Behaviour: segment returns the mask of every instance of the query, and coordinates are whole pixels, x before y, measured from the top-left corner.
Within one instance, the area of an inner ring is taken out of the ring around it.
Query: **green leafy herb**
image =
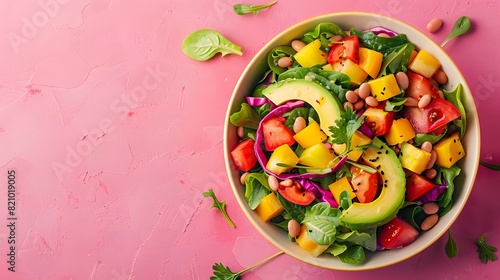
[[[452,198],[454,191],[454,179],[460,174],[461,170],[458,166],[454,165],[449,168],[442,168],[438,171],[437,182],[441,182],[444,178],[447,187],[444,193],[438,197],[438,203],[441,208],[443,208],[439,213],[440,216],[444,216],[451,208],[452,204]]]
[[[316,204],[310,208],[307,209],[305,216],[302,222],[307,226],[307,231],[310,239],[320,245],[330,245],[335,241],[335,237],[337,233],[337,226],[339,226],[339,219],[341,212],[336,208],[331,208],[327,202],[322,202]]]
[[[456,21],[454,26],[451,32],[447,38],[445,39],[441,45],[441,47],[444,47],[447,42],[452,39],[461,35],[465,34],[469,31],[471,24],[471,22],[469,18],[465,16],[462,16]]]
[[[437,143],[439,141],[446,135],[448,130],[446,126],[444,133],[437,135],[433,135],[432,133],[426,134],[416,134],[415,138],[414,139],[414,145],[419,146],[425,142],[428,141],[432,143],[433,145]]]
[[[497,257],[495,253],[497,250],[497,248],[486,243],[486,235],[484,234],[477,238],[475,242],[477,247],[477,251],[480,259],[481,259],[482,263],[486,264],[489,261],[493,261],[497,259]]]
[[[218,208],[225,218],[228,223],[229,223],[231,227],[235,228],[236,227],[232,221],[229,217],[227,213],[225,208],[226,206],[226,201],[224,201],[220,202],[213,191],[213,189],[209,189],[208,191],[203,193],[203,196],[206,197],[211,197],[213,200],[214,201],[211,207],[212,208]]]
[[[268,195],[271,191],[268,182],[268,177],[266,173],[262,172],[257,173],[256,172],[248,174],[245,180],[245,198],[249,206],[254,211],[260,203],[263,198]]]
[[[450,258],[454,258],[457,256],[458,252],[458,248],[452,236],[452,234],[450,230],[448,230],[448,240],[445,246],[445,251],[448,257]]]
[[[317,25],[314,30],[309,32],[305,33],[301,39],[306,44],[310,43],[317,39],[321,40],[321,48],[323,51],[327,50],[328,46],[330,43],[329,38],[335,35],[341,35],[344,37],[348,37],[342,28],[332,23],[325,22]]]
[[[388,52],[392,52],[396,47],[400,47],[405,44],[410,43],[409,42],[405,34],[401,34],[389,38],[381,37],[376,35],[370,31],[364,32],[356,31],[355,29],[351,29],[349,34],[358,36],[360,43],[365,47],[383,53],[385,58],[388,54]]]
[[[363,247],[359,245],[354,245],[356,246],[349,247],[346,251],[339,255],[338,256],[339,260],[343,262],[343,263],[354,264],[359,264],[365,261],[365,253]]]
[[[421,224],[425,219],[428,215],[424,212],[423,207],[418,205],[413,204],[409,204],[409,205],[401,209],[398,215],[417,229],[419,229]]]
[[[243,103],[242,102],[240,111],[233,113],[230,117],[230,122],[235,126],[241,126],[254,129],[257,129],[261,118],[257,112],[248,104],[247,103]]]
[[[387,56],[384,56],[384,58],[379,75],[379,77],[388,75],[389,74],[395,74],[400,71],[406,72],[406,70],[410,60],[411,54],[415,47],[412,43],[408,43],[401,46],[398,46],[394,48],[387,50],[388,54]]]
[[[349,160],[347,160],[348,163],[354,166],[363,170],[367,171],[367,172],[372,174],[377,173],[377,171],[376,169],[366,165],[362,164],[360,164],[356,162]],[[359,146],[355,148],[357,149]]]
[[[262,10],[266,9],[276,4],[278,2],[276,1],[267,4],[254,6],[251,4],[246,5],[242,4],[236,4],[233,6],[233,10],[236,14],[241,15],[252,13],[256,15]]]
[[[500,170],[500,164],[492,164],[485,162],[481,160],[480,159],[480,164],[482,164],[484,166],[493,170]]]
[[[343,190],[345,191],[342,191],[339,197],[339,203],[340,207],[344,210],[348,209],[352,204],[352,200],[348,191],[347,190]]]
[[[215,263],[212,267],[214,275],[210,277],[210,280],[234,280],[239,279],[240,275],[265,263],[271,260],[284,253],[285,252],[281,251],[276,254],[265,259],[241,271],[237,272],[232,272],[228,266],[225,266],[221,263]]]
[[[343,154],[338,157],[341,157],[351,151],[350,146],[351,140],[353,135],[362,124],[365,117],[356,118],[356,113],[352,111],[348,106],[347,110],[341,114],[341,117],[335,121],[336,126],[331,126],[329,129],[331,133],[331,143],[334,144],[341,144],[339,145],[345,144],[346,148]]]
[[[298,205],[291,202],[290,202],[278,193],[277,192],[277,196],[278,200],[285,210],[290,216],[293,219],[300,223],[302,223],[303,220],[305,216],[306,211],[306,207],[304,206]]]
[[[269,52],[267,57],[268,63],[269,68],[276,74],[279,75],[288,70],[279,66],[278,65],[278,60],[284,57],[288,56],[293,56],[296,52],[292,47],[287,45],[282,45],[284,46],[278,46],[274,48]]]
[[[400,112],[403,108],[403,104],[406,102],[407,98],[396,96],[386,101],[385,110],[388,111]]]
[[[323,252],[328,253],[329,253],[335,256],[337,256],[341,254],[347,250],[347,245],[343,244],[333,243],[328,249]]]
[[[376,238],[376,228],[371,228],[373,229],[368,229],[364,232],[360,232],[355,230],[350,232],[344,233],[337,235],[337,239],[338,241],[347,242],[353,243],[361,246],[373,252],[377,251],[376,250],[377,239]]]
[[[183,51],[186,55],[192,59],[200,61],[205,61],[212,58],[219,52],[223,56],[230,54],[242,55],[241,47],[235,44],[230,41],[217,31],[209,29],[200,29],[189,34],[183,41],[182,46]]]
[[[445,98],[453,104],[459,110],[460,114],[461,117],[452,121],[459,128],[461,133],[461,137],[465,136],[466,125],[466,114],[464,106],[464,103],[462,99],[463,93],[463,88],[462,84],[458,84],[454,91],[449,91],[443,90],[443,91]]]

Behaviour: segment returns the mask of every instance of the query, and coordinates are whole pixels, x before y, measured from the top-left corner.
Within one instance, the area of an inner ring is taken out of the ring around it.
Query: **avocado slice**
[[[380,175],[383,185],[380,195],[373,201],[369,203],[360,203],[356,202],[343,212],[340,218],[342,224],[352,229],[365,229],[377,227],[388,222],[394,218],[404,203],[406,187],[406,177],[400,162],[397,157],[394,151],[391,149],[378,138],[374,138],[372,143],[375,147],[367,148],[363,156],[364,163],[376,169]]]
[[[337,97],[321,85],[315,82],[302,79],[296,79],[292,80],[286,80],[278,82],[267,87],[262,93],[265,96],[275,104],[280,105],[288,101],[295,100],[301,100],[311,105],[315,109],[319,116],[321,129],[328,135],[330,135],[329,127],[336,126],[335,121],[340,118],[343,107]]]

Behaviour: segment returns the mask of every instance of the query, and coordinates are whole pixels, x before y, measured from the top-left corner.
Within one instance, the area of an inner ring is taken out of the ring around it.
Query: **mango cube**
[[[333,70],[339,72],[343,73],[350,77],[352,86],[353,85],[359,85],[363,83],[366,79],[368,76],[367,72],[357,64],[348,59],[346,59],[346,60],[338,62],[332,65]]]
[[[326,134],[322,131],[318,123],[314,121],[309,124],[309,125],[299,132],[292,137],[304,148],[308,148],[316,144],[321,143],[327,139],[327,138]]]
[[[441,66],[440,62],[427,52],[424,50],[420,50],[412,61],[409,66],[409,69],[427,78],[431,78]]]
[[[352,187],[348,179],[345,176],[340,179],[336,181],[329,185],[329,188],[337,202],[340,202],[340,195],[343,191],[347,191],[348,192],[351,199],[352,200],[356,195],[353,191]]]
[[[352,149],[356,147],[366,145],[371,143],[372,139],[362,133],[358,131],[356,131],[353,135],[351,141],[350,148]],[[363,152],[362,150],[353,150],[347,154],[349,160],[355,161],[357,162],[361,156]],[[335,153],[339,155],[345,152],[346,146],[345,144],[332,144],[332,148],[334,149]]]
[[[411,64],[416,56],[418,52],[417,51],[413,49],[411,54],[410,57],[409,63]]]
[[[388,133],[384,135],[388,145],[394,145],[402,143],[414,138],[416,134],[411,124],[408,119],[404,118],[399,118],[401,119],[394,120],[390,129]]]
[[[385,76],[368,81],[371,90],[371,94],[380,102],[388,99],[397,95],[401,93],[399,86],[395,78],[394,74],[390,74]]]
[[[296,243],[304,250],[311,254],[312,256],[316,257],[318,256],[326,250],[329,246],[330,245],[320,245],[316,243],[309,238],[308,233],[307,226],[302,224],[301,229],[299,236],[296,239]]]
[[[331,162],[336,158],[335,154],[328,149],[323,143],[319,143],[305,149],[301,154],[299,159],[299,163],[308,166],[315,168],[327,168],[331,166]]]
[[[274,218],[281,214],[284,210],[283,206],[280,203],[277,197],[274,192],[271,192],[270,194],[264,197],[256,208],[255,210],[262,220],[266,222],[273,218]]]
[[[303,67],[312,67],[319,64],[323,64],[327,63],[328,54],[320,49],[321,43],[319,39],[318,39],[308,44],[298,51],[294,56],[295,60]]]
[[[406,142],[403,142],[401,148],[399,158],[401,162],[402,167],[419,174],[426,170],[426,167],[429,162],[431,157],[431,153],[425,151]]]
[[[465,156],[465,152],[462,145],[460,140],[459,133],[457,132],[446,138],[441,141],[435,145],[434,149],[437,155],[436,164],[445,168],[449,168],[455,164],[459,160]]]
[[[383,54],[379,52],[365,48],[359,48],[359,66],[369,75],[373,78],[377,77],[379,73],[382,64],[383,58]]]
[[[269,159],[268,163],[266,164],[266,168],[272,172],[278,175],[284,172],[291,170],[299,161],[299,159],[292,149],[287,144],[283,144],[274,150]],[[279,164],[285,164],[291,167],[285,167],[277,165]]]

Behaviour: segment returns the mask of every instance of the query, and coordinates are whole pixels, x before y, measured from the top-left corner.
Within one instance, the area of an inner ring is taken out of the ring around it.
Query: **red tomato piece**
[[[295,139],[293,138],[294,134],[289,128],[284,125],[284,117],[278,118],[272,118],[262,123],[262,128],[265,146],[266,150],[270,151],[274,151],[278,147],[284,144],[291,146],[295,143]]]
[[[357,64],[359,64],[359,40],[357,36],[353,35],[348,37],[337,43],[333,43],[328,55],[328,63],[331,64],[348,59]]]
[[[254,150],[254,146],[255,142],[251,139],[246,139],[248,140],[241,141],[230,153],[234,163],[237,169],[244,172],[251,170],[255,165],[257,161]]]
[[[377,236],[378,243],[386,249],[394,249],[406,246],[412,243],[418,234],[418,231],[410,224],[401,218],[395,216],[395,218],[382,226],[380,231]]]
[[[418,100],[426,94],[430,94],[433,97],[439,97],[438,90],[428,79],[423,76],[413,72],[409,71],[408,70],[407,74],[409,81],[409,85],[405,92],[405,97],[412,97]]]
[[[357,198],[360,203],[368,203],[373,201],[377,193],[378,189],[378,173],[370,173],[364,170],[354,166],[351,166],[351,175],[352,173],[351,183],[353,190],[355,193]]]
[[[292,203],[299,205],[306,206],[312,203],[315,199],[316,198],[313,192],[310,191],[303,188],[298,182],[294,182],[293,186],[285,187],[280,185],[278,192],[287,200]]]
[[[364,123],[373,131],[376,136],[380,136],[386,134],[389,130],[391,126],[394,119],[395,115],[394,111],[386,111],[382,109],[378,108],[371,107],[367,108],[363,114],[365,116]]]
[[[461,116],[458,109],[450,102],[441,98],[437,97],[432,100],[430,104],[423,108],[413,107],[406,107],[403,110],[403,115],[409,120],[413,127],[416,133],[425,134],[432,132],[437,129],[441,129],[442,128],[451,121]]]
[[[406,187],[406,201],[410,201],[409,202],[417,200],[419,198],[435,187],[434,183],[433,183],[423,176],[410,171],[406,171],[407,180]]]

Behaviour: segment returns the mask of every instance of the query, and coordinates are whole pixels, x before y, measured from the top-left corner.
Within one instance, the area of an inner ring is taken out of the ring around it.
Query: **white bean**
[[[431,152],[431,156],[429,161],[426,167],[428,169],[432,168],[434,165],[437,159],[437,154],[435,150],[432,150]]]
[[[301,227],[299,223],[295,220],[291,219],[288,223],[288,231],[289,235],[293,237],[297,237],[299,235]]]
[[[354,110],[353,104],[349,102],[345,102],[344,105],[344,109],[346,112],[348,107],[349,109],[350,107],[351,111],[355,111]]]
[[[355,111],[361,110],[364,106],[365,104],[364,100],[361,99],[359,100],[355,103],[353,105]]]
[[[433,214],[424,219],[424,220],[420,226],[421,229],[425,231],[430,229],[438,222],[439,218],[438,214]]]
[[[277,190],[278,192],[279,187],[279,183],[277,178],[276,177],[271,175],[268,179],[268,183],[271,189],[276,192]]]
[[[423,95],[421,99],[418,102],[418,106],[419,108],[423,108],[430,104],[432,97],[430,94],[427,94]]]
[[[306,122],[305,118],[299,116],[299,117],[296,118],[293,125],[293,131],[296,133],[300,132],[302,130],[306,127]]]
[[[285,180],[280,182],[279,184],[284,187],[291,187],[294,183],[295,182],[291,179],[285,179]]]
[[[282,68],[287,68],[291,66],[292,66],[293,62],[291,58],[287,56],[284,56],[277,61],[277,65]]]
[[[444,71],[440,70],[438,70],[433,76],[432,78],[439,84],[446,84],[448,81],[448,77]]]
[[[246,177],[247,177],[249,173],[247,172],[246,172],[242,174],[240,178],[240,182],[242,185],[246,185]]]
[[[439,210],[439,206],[437,202],[432,201],[430,202],[424,203],[422,206],[425,213],[429,215],[436,214]]]
[[[431,168],[425,171],[425,177],[430,180],[434,179],[437,175],[437,173],[436,169]]]
[[[428,141],[425,141],[423,144],[422,142],[421,149],[430,153],[432,151],[432,147],[433,147],[432,143]]]
[[[303,48],[306,44],[303,42],[299,40],[293,40],[291,43],[292,48],[296,51],[298,51]]]
[[[428,23],[426,27],[427,29],[430,33],[434,33],[438,31],[441,27],[443,23],[443,21],[442,20],[438,18],[434,18]]]
[[[385,38],[390,38],[391,36],[385,33],[380,33],[376,36],[380,37]]]
[[[359,93],[358,93],[360,98],[363,99],[364,99],[370,95],[371,91],[370,85],[367,83],[362,83],[359,88]]]
[[[348,102],[352,103],[356,103],[358,101],[359,97],[357,93],[354,91],[351,90],[347,91],[345,96]]]
[[[409,86],[409,79],[406,73],[402,72],[398,72],[395,77],[398,84],[403,90],[406,90]]]
[[[379,102],[376,98],[372,96],[367,96],[369,97],[366,97],[365,101],[368,106],[375,107],[379,105]]]

